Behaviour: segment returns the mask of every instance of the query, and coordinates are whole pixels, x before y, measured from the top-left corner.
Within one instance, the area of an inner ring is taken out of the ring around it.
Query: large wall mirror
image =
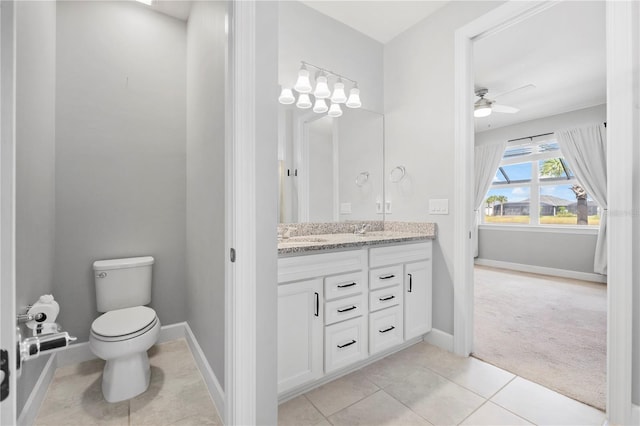
[[[384,190],[383,174],[384,166],[384,115],[367,110],[346,108],[342,116],[336,118],[293,107],[281,106],[279,114],[279,166],[280,188],[279,219],[281,223],[383,220]]]

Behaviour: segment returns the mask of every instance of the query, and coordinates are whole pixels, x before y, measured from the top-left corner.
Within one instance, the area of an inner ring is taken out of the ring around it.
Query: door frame
[[[0,173],[0,331],[0,347],[8,351],[9,357],[9,397],[0,404],[0,424],[15,424],[17,417],[16,394],[16,370],[15,295],[15,41],[15,2],[11,0],[3,0],[0,5]]]
[[[627,424],[631,421],[632,397],[632,324],[633,240],[631,231],[633,219],[633,156],[634,126],[634,94],[633,61],[638,42],[632,37],[638,24],[632,20],[638,16],[635,2],[620,2],[606,1],[607,70],[607,120],[608,140],[616,140],[615,151],[610,143],[607,150],[609,199],[608,244],[608,281],[616,285],[608,285],[607,362],[607,417],[611,424]],[[454,250],[454,352],[467,357],[471,353],[473,344],[473,254],[471,240],[474,208],[473,203],[474,127],[472,104],[474,100],[473,41],[498,32],[553,6],[555,2],[509,1],[457,30],[455,34],[455,168],[457,172],[455,177]]]

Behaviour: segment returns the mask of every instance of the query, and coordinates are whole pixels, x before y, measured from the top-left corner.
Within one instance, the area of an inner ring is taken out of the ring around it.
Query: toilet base
[[[147,352],[142,352],[118,358],[107,360],[103,371],[102,382],[102,390],[105,400],[112,403],[130,399],[144,392],[148,389],[150,381],[150,367]]]

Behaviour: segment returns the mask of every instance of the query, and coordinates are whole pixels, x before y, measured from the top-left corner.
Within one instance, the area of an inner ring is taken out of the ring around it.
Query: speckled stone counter
[[[284,239],[279,239],[278,246],[278,254],[282,256],[301,255],[328,250],[350,249],[365,246],[396,244],[422,240],[435,239],[436,235],[436,228],[435,223],[366,221],[368,222],[316,223],[290,224],[281,224],[278,228],[278,234],[283,235],[288,230],[291,237]],[[353,230],[363,224],[369,224],[366,234],[354,234]]]

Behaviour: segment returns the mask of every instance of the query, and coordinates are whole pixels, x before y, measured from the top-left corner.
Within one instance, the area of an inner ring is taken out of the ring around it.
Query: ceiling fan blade
[[[519,109],[511,106],[508,106],[495,103],[491,105],[491,107],[494,112],[505,113],[515,113],[519,112]]]
[[[499,98],[508,94],[514,93],[514,92],[527,90],[534,89],[537,87],[535,84],[528,84],[523,86],[506,91],[492,96],[495,99]]]

